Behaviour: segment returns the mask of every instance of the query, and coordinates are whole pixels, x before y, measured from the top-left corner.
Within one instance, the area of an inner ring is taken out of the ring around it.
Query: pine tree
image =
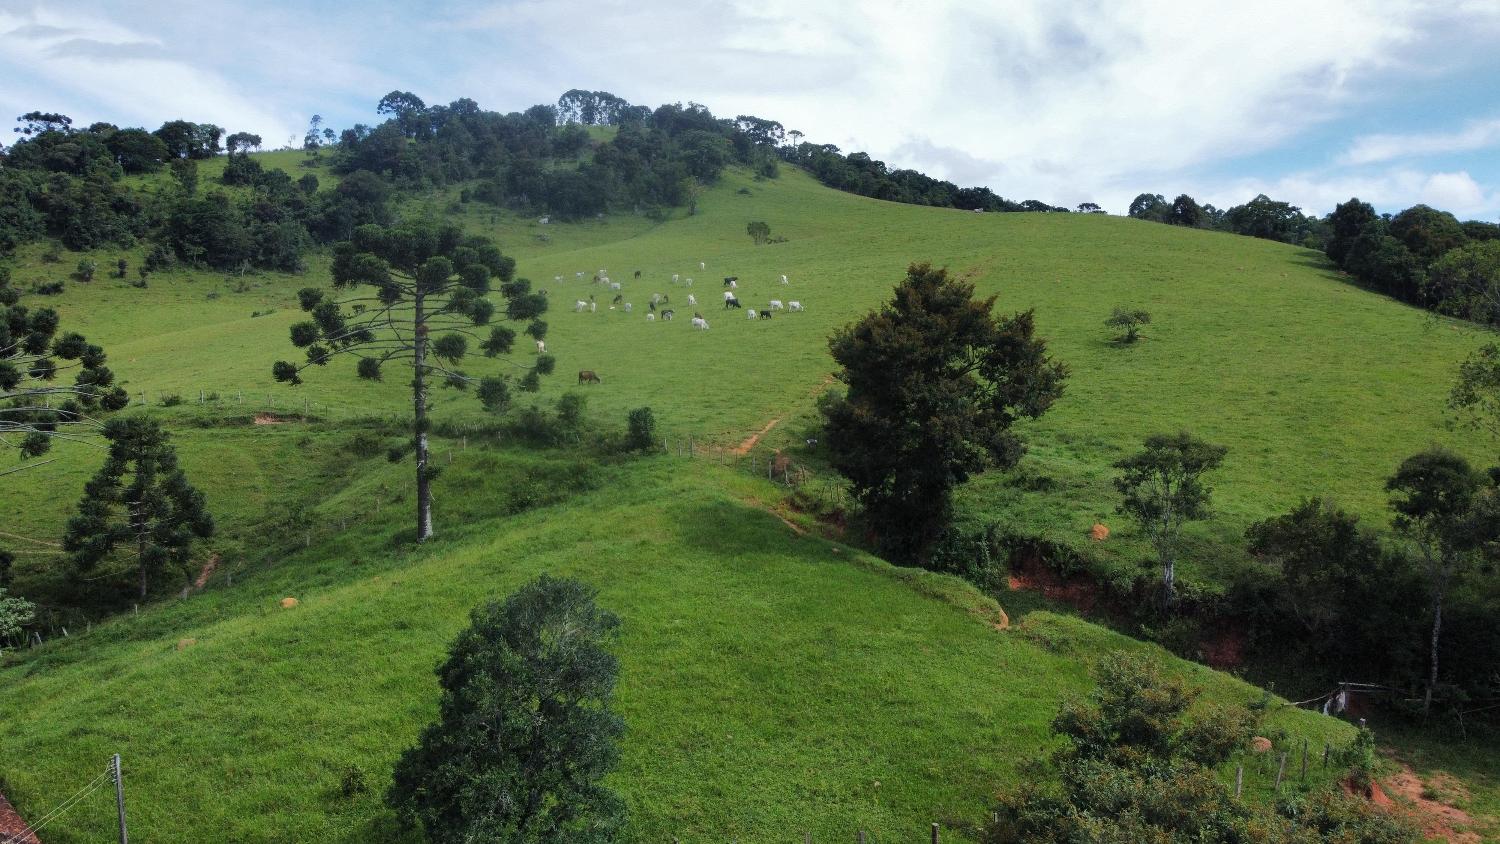
[[[492,326],[486,339],[473,330],[490,322],[496,307],[485,297],[497,277],[506,300],[505,319],[531,322],[527,333],[539,340],[545,335],[546,296],[532,290],[527,279],[514,279],[514,260],[503,255],[487,238],[464,236],[458,227],[418,221],[391,227],[368,225],[355,229],[353,240],[335,245],[332,272],[334,288],[355,293],[339,301],[312,287],[299,292],[300,303],[313,319],[291,326],[291,343],[306,350],[305,363],[277,362],[272,371],[277,381],[300,385],[302,371],[345,353],[357,357],[357,376],[379,381],[384,365],[395,360],[412,371],[413,435],[416,457],[417,539],[422,542],[433,535],[428,438],[428,382],[435,376],[454,389],[477,387],[477,397],[486,408],[499,413],[509,405],[511,379],[501,376],[472,377],[456,368],[466,355],[472,338],[488,358],[510,354],[516,331],[504,326]],[[555,358],[542,354],[528,366],[506,361],[526,373],[517,382],[521,390],[534,391],[555,366]]]
[[[114,375],[105,365],[106,356],[102,348],[88,343],[82,335],[71,332],[59,335],[60,321],[57,312],[49,308],[31,309],[19,303],[19,293],[8,284],[8,274],[0,267],[0,447],[14,447],[23,461],[48,453],[54,440],[85,436],[100,429],[94,412],[119,410],[129,402],[123,389],[113,386]],[[79,370],[70,385],[59,380],[64,371],[75,368]],[[0,476],[18,470],[0,470]]]
[[[134,559],[140,598],[146,598],[151,580],[169,570],[181,571],[186,578],[193,540],[212,537],[215,523],[205,507],[204,496],[189,484],[166,434],[155,421],[140,418],[114,419],[105,424],[103,434],[110,448],[104,465],[87,484],[76,515],[69,520],[63,544],[80,573],[91,571],[103,561],[114,556]]]

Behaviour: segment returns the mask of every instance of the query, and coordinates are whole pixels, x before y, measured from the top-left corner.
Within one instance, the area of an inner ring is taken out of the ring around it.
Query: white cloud
[[[1500,145],[1500,119],[1473,122],[1457,132],[1393,134],[1377,134],[1357,138],[1339,160],[1342,164],[1357,165],[1383,162],[1401,158],[1474,151]]]

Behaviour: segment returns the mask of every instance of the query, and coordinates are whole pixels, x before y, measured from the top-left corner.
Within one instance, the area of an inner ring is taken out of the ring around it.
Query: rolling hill
[[[601,603],[623,616],[621,708],[629,730],[616,783],[632,809],[632,840],[790,840],[805,830],[831,840],[868,828],[881,840],[909,840],[933,820],[961,830],[1046,742],[1046,724],[1064,697],[1087,690],[1089,665],[1108,651],[1149,647],[1071,616],[1033,610],[1000,631],[995,601],[956,579],[894,568],[803,525],[795,530],[772,515],[784,491],[723,451],[775,420],[768,444],[800,445],[800,421],[829,382],[828,333],[881,302],[912,260],[949,266],[1011,310],[1036,308],[1040,332],[1073,371],[1064,400],[1026,431],[1032,450],[1019,472],[1050,479],[1044,492],[1025,492],[1006,475],[984,476],[962,493],[964,515],[1082,548],[1102,565],[1133,571],[1144,547],[1124,529],[1102,546],[1085,546],[1084,530],[1114,508],[1109,465],[1148,433],[1184,427],[1231,449],[1215,481],[1218,518],[1195,531],[1182,575],[1211,586],[1245,564],[1243,527],[1313,494],[1328,494],[1373,522],[1384,522],[1381,480],[1404,455],[1447,436],[1441,410],[1452,368],[1482,337],[1339,280],[1316,253],[1272,243],[1095,215],[981,214],[896,205],[831,191],[789,167],[774,181],[734,171],[698,199],[697,212],[655,221],[629,216],[548,226],[447,195],[407,201],[407,212],[447,215],[494,236],[552,300],[548,346],[560,361],[539,402],[575,389],[570,372],[594,368],[604,383],[586,388],[592,415],[618,425],[628,408],[650,405],[670,438],[692,437],[704,454],[613,460],[452,435],[439,443],[438,541],[416,548],[404,543],[406,465],[390,465],[359,440],[391,438],[401,385],[364,383],[333,366],[295,390],[271,383],[270,362],[289,356],[297,288],[327,283],[321,258],[302,276],[159,272],[144,291],[103,277],[47,302],[111,354],[111,366],[172,425],[187,468],[222,521],[221,564],[205,589],[8,658],[0,670],[0,776],[10,799],[34,814],[89,780],[112,751],[124,754],[134,822],[154,840],[400,840],[379,800],[395,758],[436,710],[435,663],[475,602],[498,597],[539,571],[576,575],[601,588]],[[27,483],[0,488],[8,532],[55,537],[97,457],[76,447]],[[1347,741],[1346,724],[1278,705],[1265,728],[1281,742]],[[720,310],[721,277],[736,275],[746,307],[797,298],[807,310],[762,322]],[[1155,320],[1133,349],[1111,345],[1102,321],[1117,303],[1148,308]],[[95,841],[113,821],[102,803],[50,826],[47,841]],[[1173,659],[1211,699],[1249,702],[1261,692],[1221,673]],[[644,319],[651,292],[667,293],[684,318],[693,292],[713,329]],[[438,393],[438,420],[477,427],[484,419],[472,397]],[[77,257],[52,265],[32,246],[13,272],[18,282],[56,279]],[[57,583],[54,553],[23,555],[19,583]],[[605,268],[635,311],[613,310],[587,276]],[[345,798],[337,787],[348,765],[362,768],[372,790]],[[786,241],[755,247],[744,226],[758,219]],[[573,313],[569,304],[593,292],[599,312]],[[1267,775],[1253,772],[1251,793],[1268,798]],[[269,154],[266,164],[295,168],[295,155]],[[277,413],[282,424],[251,425],[256,413]],[[185,406],[157,408],[164,395],[182,395]]]

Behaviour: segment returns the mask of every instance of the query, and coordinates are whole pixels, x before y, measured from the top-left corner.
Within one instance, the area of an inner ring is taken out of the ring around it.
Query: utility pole
[[[126,815],[121,768],[121,759],[119,754],[114,754],[112,758],[112,770],[116,793],[119,829],[119,838],[120,844],[128,844],[128,837],[126,821]]]

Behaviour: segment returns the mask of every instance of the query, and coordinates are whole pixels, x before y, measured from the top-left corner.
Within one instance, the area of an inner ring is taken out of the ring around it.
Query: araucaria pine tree
[[[100,423],[91,414],[119,409],[129,402],[123,389],[113,386],[113,374],[105,365],[105,352],[76,333],[58,334],[60,321],[56,312],[49,308],[30,309],[19,303],[19,292],[9,285],[7,272],[0,267],[0,446],[15,449],[23,461],[47,453],[54,439],[96,431]],[[71,384],[63,382],[60,377],[67,369],[78,369]],[[1,475],[15,470],[0,470]]]
[[[491,322],[496,307],[486,297],[495,278],[506,301],[505,319],[528,322],[527,333],[539,341],[545,334],[546,298],[523,279],[514,279],[514,262],[485,237],[466,236],[455,226],[417,221],[390,227],[367,225],[356,228],[352,240],[335,245],[332,278],[335,288],[351,294],[337,300],[312,287],[299,292],[300,304],[312,319],[291,327],[292,344],[307,351],[305,363],[276,362],[272,372],[277,381],[300,384],[302,371],[345,353],[356,358],[359,378],[380,380],[385,365],[394,361],[412,371],[413,441],[416,459],[417,537],[420,542],[433,535],[429,458],[428,388],[432,379],[461,390],[474,385],[479,401],[488,409],[499,413],[509,405],[511,378],[506,376],[473,377],[458,369],[473,339],[487,357],[509,355],[517,333],[509,327],[494,325],[486,338],[475,330]],[[555,358],[542,353],[527,365],[506,361],[524,374],[516,382],[521,390],[534,391],[555,366]]]
[[[187,577],[193,540],[212,537],[215,523],[205,507],[204,496],[189,484],[166,434],[157,422],[142,418],[113,419],[104,424],[103,434],[110,448],[104,465],[87,484],[76,515],[68,521],[63,545],[80,572],[90,572],[111,557],[133,562],[140,597],[146,598],[152,578],[173,570]]]

